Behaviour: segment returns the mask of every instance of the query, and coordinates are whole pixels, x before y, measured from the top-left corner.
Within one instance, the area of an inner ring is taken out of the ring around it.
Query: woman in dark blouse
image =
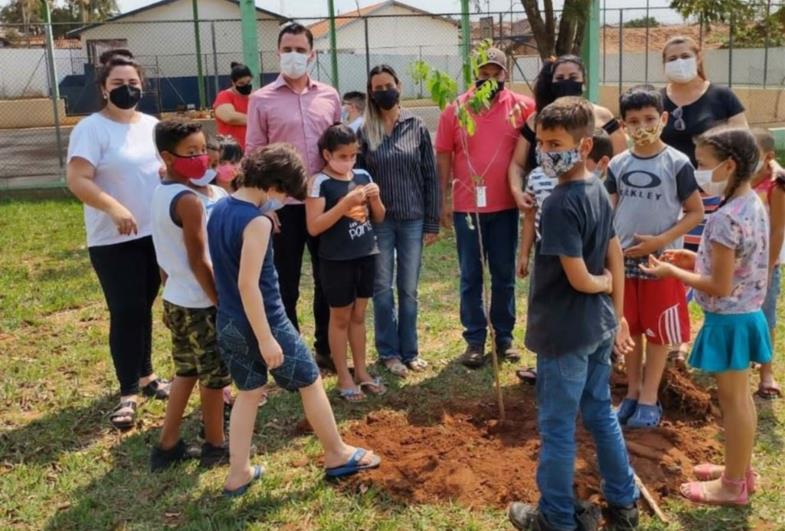
[[[428,365],[419,356],[417,334],[417,319],[418,305],[417,294],[423,246],[435,242],[439,229],[440,200],[438,180],[430,134],[421,119],[399,105],[401,85],[395,70],[386,64],[371,69],[368,81],[365,123],[359,132],[361,147],[358,165],[368,171],[380,189],[382,201],[386,207],[386,217],[382,223],[374,226],[380,252],[377,256],[374,295],[374,315],[376,348],[383,363],[395,376],[407,376],[408,370],[421,371]],[[396,312],[393,286],[397,286],[398,307]]]

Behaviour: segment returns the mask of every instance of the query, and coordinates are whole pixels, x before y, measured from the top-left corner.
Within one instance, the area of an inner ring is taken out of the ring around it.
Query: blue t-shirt
[[[528,349],[538,354],[554,356],[581,351],[611,337],[616,330],[617,322],[611,298],[606,294],[587,294],[576,291],[571,285],[561,264],[560,257],[583,258],[590,274],[601,275],[605,268],[607,252],[610,240],[615,236],[613,225],[613,212],[608,195],[602,183],[597,178],[585,181],[576,181],[557,185],[544,203],[541,224],[541,238],[536,244],[525,344]]]
[[[230,319],[247,330],[250,328],[243,306],[238,287],[240,260],[243,243],[243,233],[248,224],[262,214],[256,205],[233,197],[229,197],[218,202],[214,207],[207,225],[208,239],[219,303],[217,319],[219,328]],[[274,265],[272,239],[270,238],[259,280],[259,284],[263,299],[267,319],[271,327],[287,319],[278,284],[278,276]]]

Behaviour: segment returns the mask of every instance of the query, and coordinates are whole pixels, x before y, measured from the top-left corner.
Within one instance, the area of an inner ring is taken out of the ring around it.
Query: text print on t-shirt
[[[620,179],[625,186],[620,188],[619,195],[626,197],[638,197],[636,198],[658,201],[662,199],[662,195],[661,191],[654,191],[660,188],[662,181],[658,176],[650,172],[642,170],[633,170],[623,174]]]

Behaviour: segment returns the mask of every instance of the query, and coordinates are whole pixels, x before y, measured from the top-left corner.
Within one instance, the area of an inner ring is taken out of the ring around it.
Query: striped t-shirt
[[[535,199],[536,204],[535,223],[536,238],[539,242],[541,238],[540,221],[544,202],[558,183],[558,179],[549,177],[544,173],[542,169],[538,166],[530,172],[527,179],[526,192],[532,195]]]

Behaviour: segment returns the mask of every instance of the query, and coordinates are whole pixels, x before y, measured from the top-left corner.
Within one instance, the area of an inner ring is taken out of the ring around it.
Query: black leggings
[[[151,357],[152,347],[152,307],[160,287],[160,276],[152,239],[148,236],[135,240],[112,245],[89,247],[89,255],[105,296],[110,315],[109,345],[122,396],[137,394],[139,390],[139,379],[153,373]]]

